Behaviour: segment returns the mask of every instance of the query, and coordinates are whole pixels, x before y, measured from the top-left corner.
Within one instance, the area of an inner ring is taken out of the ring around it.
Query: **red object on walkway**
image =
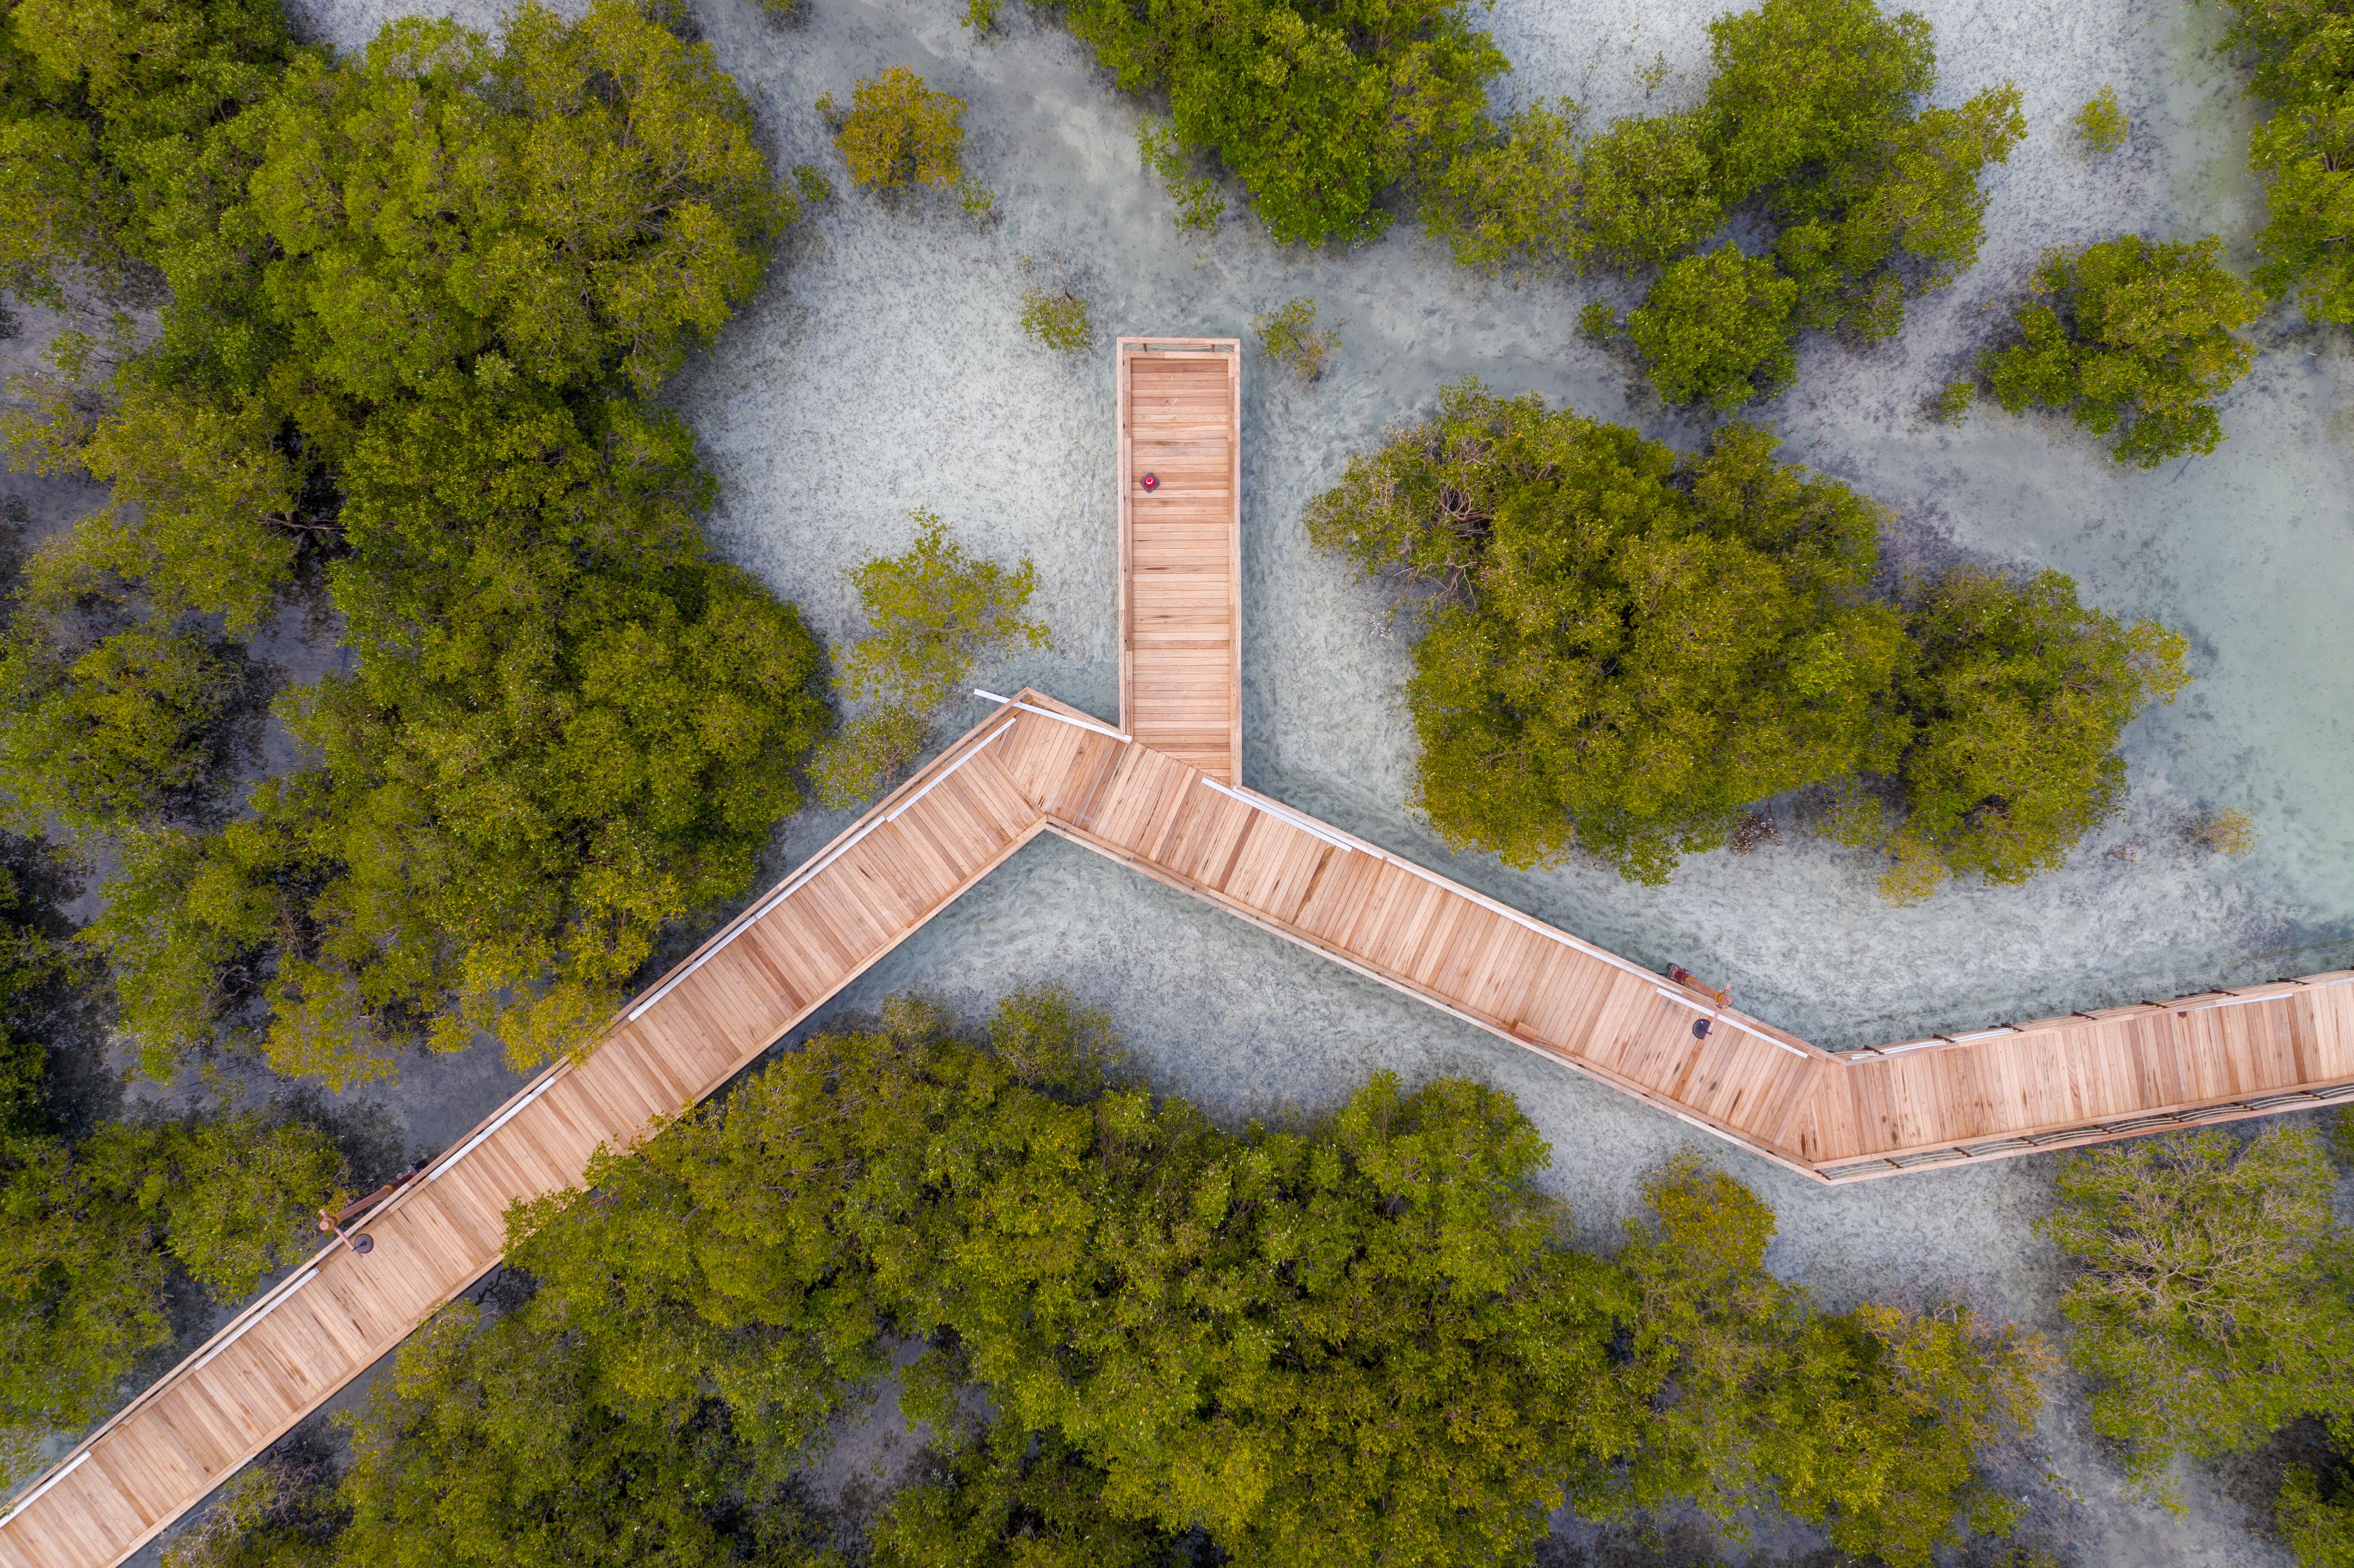
[[[1141,488],[1148,493],[1156,490],[1160,482],[1155,473],[1148,472],[1141,476],[1139,482]]]

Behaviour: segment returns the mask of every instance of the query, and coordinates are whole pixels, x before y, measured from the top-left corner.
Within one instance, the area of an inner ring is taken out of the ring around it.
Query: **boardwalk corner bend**
[[[991,700],[994,711],[635,1000],[584,1059],[557,1064],[358,1221],[374,1250],[324,1249],[258,1298],[193,1354],[61,1457],[0,1522],[0,1568],[111,1568],[138,1549],[499,1261],[509,1204],[578,1182],[599,1144],[621,1145],[711,1093],[1041,832],[1060,835],[1810,1179],[1842,1183],[2354,1098],[2354,970],[2057,1017],[1831,1054],[1240,784],[1239,344],[1234,340],[1120,339],[1118,352],[1121,665],[1119,728],[1030,689]]]

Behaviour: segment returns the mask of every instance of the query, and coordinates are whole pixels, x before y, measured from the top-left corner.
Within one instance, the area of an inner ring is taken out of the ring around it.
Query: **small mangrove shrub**
[[[2129,137],[2130,122],[2120,104],[2114,88],[2105,86],[2077,111],[2073,122],[2080,137],[2090,149],[2098,154],[2112,153],[2123,146]]]
[[[2200,820],[2192,830],[2192,840],[2202,849],[2230,857],[2241,857],[2253,852],[2258,836],[2253,817],[2244,810],[2234,808],[2215,812]]]
[[[829,810],[854,807],[876,792],[889,790],[907,764],[920,754],[928,733],[924,715],[886,700],[846,720],[813,751],[807,770],[819,803]]]
[[[1031,279],[1023,291],[1021,323],[1026,334],[1044,346],[1063,354],[1077,354],[1091,342],[1092,325],[1088,303],[1076,293],[1072,271],[1066,258],[1055,251],[1046,260],[1055,275],[1051,282],[1038,278],[1039,268],[1027,257],[1023,258],[1023,267]]]
[[[834,128],[834,146],[844,161],[854,182],[861,185],[887,189],[918,185],[952,188],[962,179],[964,100],[927,88],[924,79],[907,68],[894,66],[877,77],[854,82],[850,109],[842,111],[829,93],[818,101],[816,109]]]
[[[847,573],[873,631],[852,645],[835,671],[837,694],[869,705],[819,745],[810,765],[810,779],[828,809],[846,809],[889,783],[930,737],[930,715],[962,692],[980,656],[1022,648],[1051,647],[1050,629],[1022,615],[1036,585],[1036,568],[1027,557],[1012,569],[970,555],[949,538],[942,518],[919,508],[909,514],[918,532],[914,547],[899,556],[873,558]]]
[[[1642,303],[1628,318],[1628,337],[1645,359],[1654,388],[1668,404],[1703,402],[1722,412],[1784,389],[1796,372],[1792,316],[1799,286],[1781,274],[1770,260],[1747,258],[1729,244],[1712,252],[1675,261],[1663,270]]]
[[[2218,238],[2167,244],[2127,234],[2074,250],[2049,251],[2034,276],[2032,295],[2015,313],[2019,342],[1982,355],[1979,366],[1998,404],[2014,415],[2034,406],[2065,411],[2080,426],[2101,437],[2115,432],[2115,460],[2150,469],[2188,453],[2212,453],[2225,437],[2213,401],[2244,376],[2253,364],[2253,350],[2233,334],[2257,317],[2264,297],[2217,263]]]
[[[1302,385],[1311,384],[1321,376],[1328,358],[1340,348],[1339,323],[1320,329],[1317,323],[1317,306],[1312,298],[1299,297],[1269,314],[1255,318],[1252,324],[1267,355],[1287,369]]]

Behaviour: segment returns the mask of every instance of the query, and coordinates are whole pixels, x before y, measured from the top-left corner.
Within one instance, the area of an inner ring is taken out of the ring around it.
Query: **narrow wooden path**
[[[1239,457],[1240,343],[1235,339],[1119,339],[1116,364],[1120,463],[1119,548],[1122,725],[1140,741],[1228,783],[1240,779],[1240,482]]]
[[[1204,487],[1166,514],[1122,503],[1123,731],[1034,691],[1019,692],[640,997],[581,1063],[556,1065],[351,1228],[375,1238],[368,1255],[325,1248],[68,1454],[0,1520],[0,1568],[109,1568],[130,1555],[499,1260],[509,1204],[578,1182],[599,1144],[623,1145],[714,1090],[1035,835],[1051,831],[1818,1181],[1844,1182],[2354,1099],[2354,970],[1834,1054],[1239,785],[1238,535],[1202,520],[1235,498],[1239,382],[1230,348],[1135,349],[1121,344],[1121,481],[1125,493],[1147,472]],[[1131,403],[1161,396],[1167,418],[1128,417]]]
[[[2354,969],[1840,1054],[1816,1046],[1353,836],[1149,748],[1071,726],[1052,731],[1026,726],[1010,738],[1002,760],[1053,831],[1813,1179],[1839,1183],[2354,1098]]]
[[[582,1064],[558,1063],[349,1230],[374,1238],[368,1255],[326,1247],[69,1453],[25,1495],[0,1531],[0,1563],[15,1568],[101,1568],[128,1556],[499,1261],[510,1203],[577,1183],[599,1144],[628,1145],[652,1123],[696,1103],[1031,838],[1043,822],[990,750],[1010,727],[1003,718],[966,736],[635,1001]]]

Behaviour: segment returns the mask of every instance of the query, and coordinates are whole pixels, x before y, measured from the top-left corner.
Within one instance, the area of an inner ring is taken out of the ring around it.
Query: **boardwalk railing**
[[[1118,728],[1032,690],[991,699],[996,710],[653,984],[613,1021],[592,1052],[549,1067],[463,1139],[358,1218],[373,1250],[324,1247],[63,1457],[0,1520],[0,1568],[109,1568],[132,1553],[499,1261],[510,1205],[579,1182],[597,1149],[625,1146],[719,1086],[1038,833],[1052,832],[1811,1179],[1841,1183],[2354,1099],[2354,970],[1834,1054],[1242,785],[1239,675],[1239,345],[1227,339],[1120,341],[1122,724]]]
[[[2354,1098],[2354,970],[1839,1054],[1827,1052],[1345,832],[1166,756],[1102,722],[1028,689],[1012,698],[651,987],[584,1060],[559,1062],[356,1223],[375,1239],[370,1254],[327,1246],[66,1456],[0,1524],[0,1565],[96,1568],[122,1560],[499,1260],[508,1205],[577,1182],[599,1145],[620,1146],[711,1092],[1041,831],[1075,842],[1816,1181],[1837,1183]]]
[[[991,755],[1015,718],[1049,723],[1007,707],[951,747],[697,949],[616,1018],[592,1054],[552,1065],[457,1144],[356,1221],[374,1244],[365,1255],[336,1244],[322,1250],[60,1459],[0,1522],[0,1566],[71,1568],[120,1563],[499,1261],[509,1205],[578,1182],[599,1145],[621,1146],[705,1096],[1042,830],[1041,815],[1013,789]]]

